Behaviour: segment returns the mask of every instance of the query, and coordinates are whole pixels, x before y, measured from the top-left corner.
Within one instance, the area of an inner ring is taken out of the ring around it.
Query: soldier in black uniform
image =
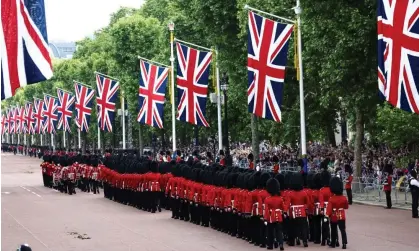
[[[411,192],[412,198],[412,217],[415,218],[419,218],[418,213],[418,208],[419,190],[419,182],[417,179],[417,172],[414,170],[412,170],[411,173],[411,177],[409,180],[409,187]]]

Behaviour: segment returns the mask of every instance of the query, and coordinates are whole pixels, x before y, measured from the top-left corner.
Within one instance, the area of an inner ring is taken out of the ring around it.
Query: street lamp
[[[228,84],[229,79],[228,75],[225,73],[223,73],[221,81],[220,89],[223,91],[224,99],[225,110],[224,121],[225,128],[224,129],[225,132],[223,136],[224,136],[224,140],[226,149],[226,159],[227,165],[231,164],[230,162],[231,158],[229,148],[229,140],[228,121],[228,110],[227,93],[229,82]]]

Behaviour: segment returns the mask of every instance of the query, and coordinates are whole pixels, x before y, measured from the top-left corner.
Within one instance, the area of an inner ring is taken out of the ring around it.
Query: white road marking
[[[2,209],[15,220],[17,224],[18,224],[23,228],[30,234],[38,241],[49,250],[52,251],[47,245],[43,242],[33,233],[26,227],[15,218],[9,211],[4,208]]]
[[[20,186],[20,187],[29,192],[39,197],[43,197],[42,196],[38,194],[23,186]]]
[[[10,192],[1,192],[4,194],[10,194]]]

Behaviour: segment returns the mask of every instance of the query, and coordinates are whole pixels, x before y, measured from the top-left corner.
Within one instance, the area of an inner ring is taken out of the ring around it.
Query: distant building
[[[73,42],[50,42],[49,45],[53,54],[55,58],[65,59],[69,59],[72,58],[73,55],[76,50],[76,44]]]

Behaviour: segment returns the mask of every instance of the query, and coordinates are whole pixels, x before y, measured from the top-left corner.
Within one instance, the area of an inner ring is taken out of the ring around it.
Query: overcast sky
[[[145,0],[45,0],[46,15],[48,38],[49,41],[63,41],[67,42],[80,40],[87,36],[92,35],[95,31],[108,25],[110,19],[110,15],[118,10],[121,6],[139,8]]]

